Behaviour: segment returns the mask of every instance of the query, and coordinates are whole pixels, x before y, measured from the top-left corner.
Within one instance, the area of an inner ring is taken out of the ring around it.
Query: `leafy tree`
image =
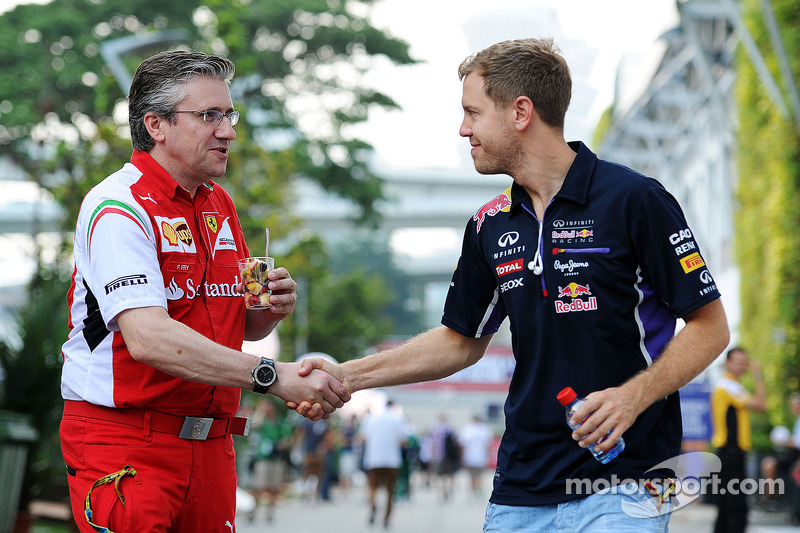
[[[233,90],[236,107],[243,111],[225,182],[238,204],[248,209],[252,220],[245,220],[249,238],[258,238],[265,224],[284,234],[293,223],[287,185],[291,177],[301,173],[317,181],[324,189],[353,200],[359,221],[376,223],[375,201],[382,199],[380,182],[367,167],[368,142],[348,136],[347,126],[365,121],[371,108],[397,108],[391,98],[363,84],[362,74],[380,59],[409,65],[408,45],[371,26],[369,17],[372,0],[264,0],[243,2],[180,0],[165,2],[150,0],[109,1],[81,0],[55,0],[47,5],[21,5],[0,17],[0,63],[9,75],[0,77],[0,155],[9,155],[36,180],[52,188],[70,210],[67,225],[71,224],[83,193],[129,158],[124,106],[127,88],[121,88],[103,54],[133,38],[139,44],[118,57],[129,74],[144,57],[162,48],[181,46],[226,55],[238,65]],[[166,30],[184,32],[146,46],[147,38],[168,36]]]
[[[328,248],[318,238],[310,238],[299,242],[285,260],[294,263],[293,277],[298,281],[300,298],[297,311],[285,320],[280,329],[284,359],[291,359],[303,352],[317,351],[326,352],[341,362],[361,355],[368,349],[391,334],[412,335],[424,330],[424,325],[419,313],[414,311],[415,287],[413,280],[391,264],[391,255],[382,238],[363,236],[344,243],[339,243]]]
[[[20,5],[0,18],[0,146],[0,156],[10,157],[36,182],[50,189],[67,211],[64,228],[71,231],[81,201],[87,190],[129,160],[131,150],[127,121],[125,80],[117,78],[108,61],[109,45],[124,45],[129,38],[139,42],[119,57],[122,71],[132,73],[143,58],[165,48],[180,47],[227,55],[238,67],[231,94],[242,115],[223,184],[237,202],[248,243],[263,243],[263,227],[270,227],[274,235],[287,235],[296,225],[290,183],[299,174],[315,180],[326,190],[352,200],[357,221],[374,224],[379,220],[376,205],[383,197],[380,182],[366,166],[370,144],[349,134],[348,127],[366,120],[371,109],[398,107],[389,97],[363,84],[362,74],[378,61],[411,64],[407,44],[373,27],[368,19],[373,0],[260,0],[256,1],[54,0],[48,5]],[[30,301],[21,315],[22,349],[0,344],[0,361],[6,373],[1,408],[37,413],[36,421],[48,441],[34,454],[25,485],[34,493],[47,485],[47,454],[58,454],[58,393],[59,349],[67,334],[65,298],[67,281],[55,274],[35,278]],[[362,316],[379,317],[391,294],[377,275],[327,278],[322,244],[318,241],[300,245],[282,261],[294,274],[319,280],[307,293],[315,317],[338,319],[346,338],[331,346],[334,331],[305,333],[321,350],[350,355],[387,333],[388,319],[365,320]]]
[[[800,235],[796,230],[800,223],[800,134],[790,117],[783,117],[769,99],[746,53],[740,52],[737,73],[737,94],[739,113],[739,149],[738,156],[739,178],[737,193],[739,208],[735,218],[737,257],[741,273],[741,342],[762,362],[766,379],[770,386],[768,390],[769,421],[771,425],[792,423],[786,406],[789,393],[800,390]],[[796,37],[800,28],[796,1],[774,0],[770,3],[775,14],[791,66],[795,83],[800,79],[800,41]],[[782,80],[777,57],[763,19],[762,3],[755,0],[745,0],[742,4],[748,26],[776,80]]]
[[[0,340],[0,364],[3,376],[0,386],[0,409],[28,414],[40,437],[29,449],[25,480],[20,505],[24,507],[33,499],[52,487],[55,478],[63,480],[63,461],[60,455],[58,429],[61,416],[60,374],[61,370],[60,350],[68,332],[68,311],[64,303],[69,285],[68,273],[49,268],[42,268],[32,280],[30,288],[30,298],[20,311],[17,324],[19,336],[18,341]]]

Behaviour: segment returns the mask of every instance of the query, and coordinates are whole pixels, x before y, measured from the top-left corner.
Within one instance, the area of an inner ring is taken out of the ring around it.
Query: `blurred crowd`
[[[237,506],[239,515],[252,521],[263,520],[273,523],[284,498],[298,498],[309,501],[326,502],[349,497],[352,492],[358,491],[357,497],[368,496],[365,515],[371,524],[380,519],[384,527],[389,527],[392,501],[411,499],[414,491],[422,487],[434,490],[443,504],[453,497],[455,475],[462,472],[474,497],[488,499],[490,489],[484,475],[493,466],[494,432],[478,415],[459,428],[451,424],[446,413],[440,413],[435,424],[420,430],[405,417],[402,407],[391,401],[362,415],[338,413],[326,420],[310,421],[300,417],[270,397],[258,397],[254,405],[244,405],[240,414],[252,419],[249,436],[235,438],[239,494]]]

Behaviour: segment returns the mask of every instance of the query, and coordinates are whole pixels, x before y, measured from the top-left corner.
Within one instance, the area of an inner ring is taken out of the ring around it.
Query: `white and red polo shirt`
[[[237,259],[249,254],[231,197],[217,184],[211,181],[198,188],[193,199],[148,153],[135,151],[129,163],[94,187],[85,197],[78,216],[74,240],[75,271],[68,297],[71,331],[63,349],[62,396],[69,400],[81,400],[109,407],[141,407],[178,415],[233,416],[239,407],[240,390],[233,387],[216,387],[179,379],[131,358],[116,322],[119,313],[128,309],[155,306],[165,307],[171,317],[220,344],[241,350],[244,332],[245,307],[241,297],[233,290],[239,279]]]

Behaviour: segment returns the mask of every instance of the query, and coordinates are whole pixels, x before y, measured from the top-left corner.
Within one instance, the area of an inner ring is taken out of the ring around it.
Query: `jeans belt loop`
[[[194,417],[186,416],[178,437],[182,439],[195,440],[206,440],[208,436],[214,421],[213,418]]]

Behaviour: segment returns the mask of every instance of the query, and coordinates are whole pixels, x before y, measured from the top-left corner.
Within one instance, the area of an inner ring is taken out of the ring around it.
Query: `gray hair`
[[[129,120],[133,149],[150,152],[155,143],[144,125],[144,116],[150,112],[163,116],[169,120],[174,118],[174,107],[186,97],[186,83],[195,77],[202,76],[218,79],[230,84],[234,74],[235,68],[232,62],[225,58],[196,52],[180,51],[166,51],[155,55],[142,62],[137,69],[131,84],[128,98],[129,102]]]

